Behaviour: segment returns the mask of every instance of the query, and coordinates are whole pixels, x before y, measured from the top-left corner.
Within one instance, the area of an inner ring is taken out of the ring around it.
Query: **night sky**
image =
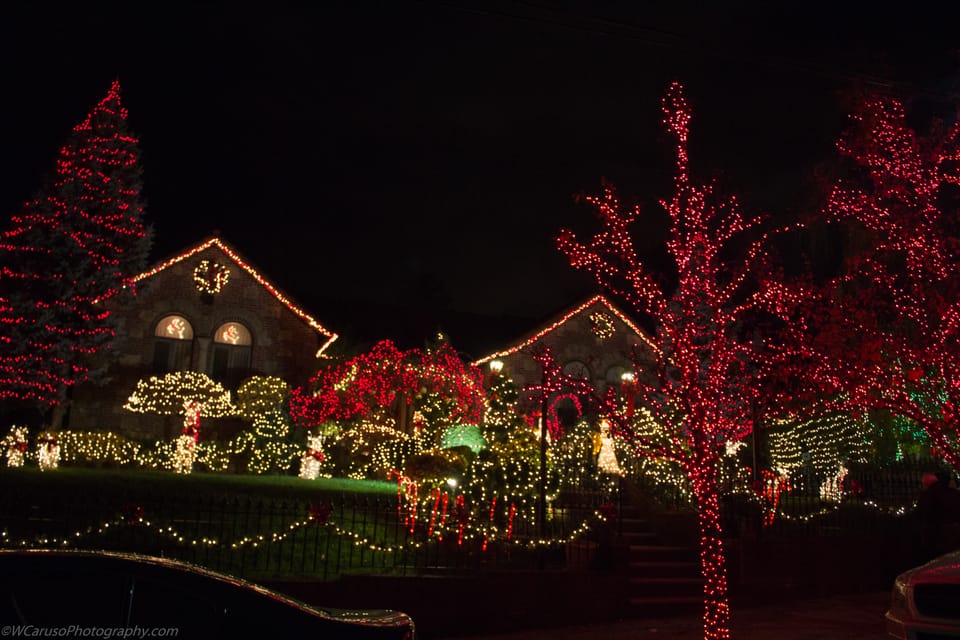
[[[937,101],[957,93],[960,44],[956,16],[912,2],[913,14],[875,9],[878,3],[846,3],[843,15],[824,4],[722,3],[710,10],[693,3],[583,2],[315,2],[308,8],[280,3],[77,3],[54,5],[5,3],[0,26],[3,83],[0,203],[4,222],[39,186],[70,130],[119,78],[131,129],[141,140],[147,220],[156,230],[153,259],[160,260],[216,231],[319,320],[354,343],[389,337],[413,347],[439,327],[449,332],[455,346],[474,357],[596,291],[587,277],[570,269],[552,243],[561,226],[591,230],[592,214],[573,195],[598,192],[602,177],[616,184],[624,201],[639,200],[646,213],[638,248],[655,263],[662,252],[664,217],[656,202],[669,195],[672,148],[660,125],[659,100],[671,80],[684,82],[694,111],[691,150],[694,170],[741,197],[749,211],[788,215],[809,205],[812,169],[833,155],[833,141],[843,125],[841,93],[858,82]]]

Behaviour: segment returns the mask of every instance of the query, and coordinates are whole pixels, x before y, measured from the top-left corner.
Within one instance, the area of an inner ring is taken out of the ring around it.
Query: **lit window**
[[[193,336],[193,330],[191,324],[186,319],[179,315],[168,315],[161,319],[157,324],[155,328],[155,336],[172,339],[183,340],[192,340]]]
[[[164,317],[155,325],[152,363],[155,371],[161,373],[186,370],[189,368],[192,356],[193,336],[193,328],[189,321],[180,315],[172,314]]]
[[[252,351],[252,337],[248,328],[237,322],[228,322],[219,326],[213,336],[214,343],[211,355],[208,362],[208,372],[212,378],[230,387],[234,387],[250,375],[250,371]]]
[[[234,322],[229,322],[220,326],[217,330],[214,336],[214,342],[237,346],[249,346],[251,343],[251,335],[248,329],[241,324]]]
[[[574,360],[564,365],[563,369],[564,373],[576,379],[585,380],[591,380],[591,373],[587,365],[580,361]]]

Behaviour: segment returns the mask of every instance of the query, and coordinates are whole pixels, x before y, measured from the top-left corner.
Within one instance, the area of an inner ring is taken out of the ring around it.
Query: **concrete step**
[[[654,562],[699,562],[699,554],[697,550],[690,547],[652,544],[635,544],[627,546],[628,561],[632,563],[645,561]]]
[[[628,530],[624,529],[619,534],[622,542],[629,546],[655,545],[658,540],[656,533],[649,531],[642,531]]]
[[[633,597],[702,597],[703,583],[702,578],[682,577],[657,577],[653,578],[639,577],[631,577],[628,582],[628,593]]]
[[[622,517],[617,521],[612,522],[614,525],[624,530],[637,531],[653,531],[653,525],[648,519],[642,518],[628,518]]]
[[[699,562],[679,561],[639,561],[628,563],[629,574],[638,578],[653,577],[662,577],[667,578],[672,577],[695,578],[701,578],[701,568]]]
[[[703,598],[701,594],[696,596],[656,597],[632,597],[627,599],[628,613],[633,617],[671,617],[683,615],[692,615],[702,612],[703,606]]]

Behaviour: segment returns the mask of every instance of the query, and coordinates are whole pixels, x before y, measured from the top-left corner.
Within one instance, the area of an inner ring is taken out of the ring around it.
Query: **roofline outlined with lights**
[[[339,336],[322,325],[297,305],[274,285],[262,276],[231,247],[218,237],[213,237],[175,256],[132,278],[132,283],[136,283],[154,276],[162,271],[191,257],[213,246],[217,247],[292,312],[303,320],[312,328],[327,338],[316,353],[316,357],[320,357]]]
[[[495,359],[509,356],[522,350],[554,331],[564,324],[571,318],[598,302],[602,304],[622,321],[648,345],[657,353],[659,349],[643,330],[634,322],[616,307],[602,294],[598,294],[572,310],[566,313],[559,319],[539,331],[508,348],[488,355],[473,362],[473,366],[478,366]]]

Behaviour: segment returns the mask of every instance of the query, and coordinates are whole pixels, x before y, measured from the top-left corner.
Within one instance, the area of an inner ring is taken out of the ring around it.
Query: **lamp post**
[[[537,517],[539,524],[539,528],[541,539],[546,539],[546,482],[547,424],[546,420],[547,404],[548,399],[544,375],[544,382],[541,392],[540,425],[539,477],[538,482],[538,494]]]
[[[627,402],[627,409],[626,414],[628,419],[633,417],[635,406],[635,400],[636,390],[634,385],[635,379],[634,373],[629,371],[621,374],[621,389]]]

